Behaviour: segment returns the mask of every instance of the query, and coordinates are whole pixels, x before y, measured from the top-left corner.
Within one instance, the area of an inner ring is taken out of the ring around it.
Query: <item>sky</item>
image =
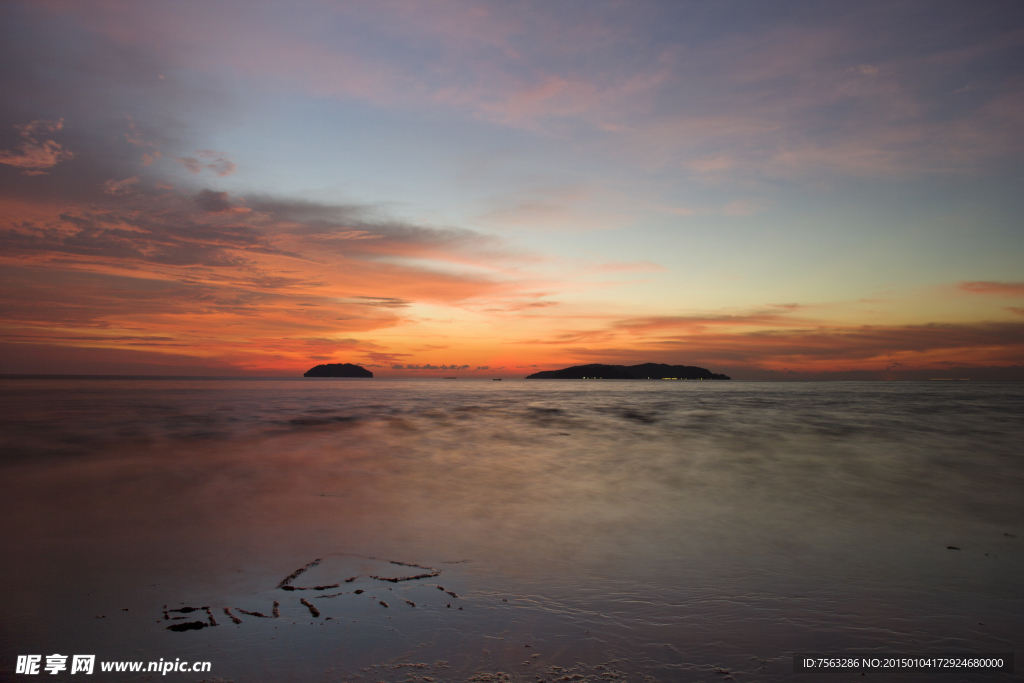
[[[1024,379],[1024,6],[1019,3],[667,1],[257,0],[7,0],[0,10],[0,373],[295,376],[319,363],[357,362],[381,377],[508,377],[585,363],[697,365],[741,379]]]

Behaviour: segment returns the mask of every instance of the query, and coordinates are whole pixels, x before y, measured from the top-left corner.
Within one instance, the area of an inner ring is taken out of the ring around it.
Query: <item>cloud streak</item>
[[[1024,297],[1024,282],[1012,283],[985,281],[974,281],[972,282],[961,282],[958,287],[963,291],[975,294],[981,294],[1014,297]]]
[[[785,369],[821,372],[864,370],[880,371],[898,361],[908,369],[941,368],[951,363],[963,366],[1015,366],[1024,361],[1024,324],[1016,322],[984,322],[965,324],[883,325],[847,325],[798,318],[785,314],[754,313],[746,315],[681,316],[614,320],[601,329],[555,335],[532,343],[561,349],[554,354],[584,362],[615,362],[632,363],[652,361],[707,365],[720,368],[779,371]]]

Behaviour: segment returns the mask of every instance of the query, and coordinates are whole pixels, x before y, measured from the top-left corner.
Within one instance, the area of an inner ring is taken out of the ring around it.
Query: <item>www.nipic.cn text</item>
[[[93,674],[97,664],[95,655],[64,655],[55,653],[51,655],[18,655],[15,674],[34,675],[44,673],[53,675],[66,672],[70,674]],[[165,674],[180,672],[211,672],[211,663],[207,661],[181,661],[179,657],[172,661],[161,659],[157,661],[144,662],[134,661],[99,661],[100,672],[147,672]]]

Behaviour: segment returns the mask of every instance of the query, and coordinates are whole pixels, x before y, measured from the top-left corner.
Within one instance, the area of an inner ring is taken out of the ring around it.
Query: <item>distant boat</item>
[[[502,378],[493,378],[493,381],[502,381]]]
[[[454,380],[458,378],[456,377],[443,377],[442,379],[450,380]]]

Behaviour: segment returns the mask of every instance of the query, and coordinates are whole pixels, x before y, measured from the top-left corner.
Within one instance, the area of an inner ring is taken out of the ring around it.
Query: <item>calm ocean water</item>
[[[0,441],[4,490],[0,677],[12,680],[16,654],[96,654],[100,660],[209,659],[211,681],[792,680],[793,653],[1024,653],[1024,385],[958,382],[786,384],[727,382],[348,380],[1,380]],[[1019,674],[930,674],[796,675],[802,680],[1020,680]],[[175,633],[166,627],[193,619],[166,609],[209,606],[218,626]],[[296,569],[320,559],[289,585],[320,590],[286,591],[277,586]],[[99,680],[143,680],[145,675],[120,673]],[[170,673],[175,680],[202,681],[205,675]]]

